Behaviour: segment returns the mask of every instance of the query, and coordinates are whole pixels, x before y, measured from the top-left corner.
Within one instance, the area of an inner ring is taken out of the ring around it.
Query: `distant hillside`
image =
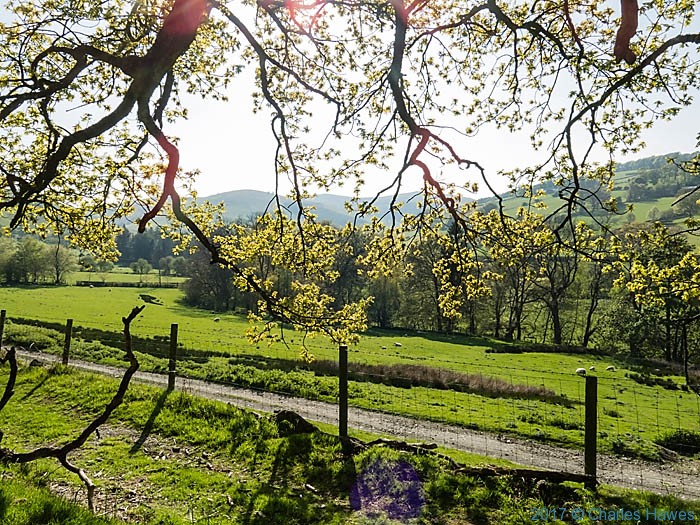
[[[616,197],[622,206],[629,204],[633,207],[633,215],[627,216],[623,220],[633,219],[638,222],[649,220],[659,220],[669,223],[680,221],[690,216],[697,217],[700,213],[700,206],[695,204],[695,199],[687,199],[673,206],[673,202],[700,184],[700,178],[685,172],[667,160],[671,157],[678,162],[692,159],[697,153],[684,153],[675,152],[662,155],[647,157],[623,163],[617,164],[612,194],[601,188],[599,195],[603,202],[612,197]],[[546,195],[538,200],[545,204],[549,213],[563,204],[558,195],[560,188],[549,182],[534,186],[535,191],[542,190]],[[502,195],[507,212],[513,212],[518,206],[527,206],[529,200],[510,193]],[[497,206],[497,201],[495,197],[479,200],[480,207],[487,210]],[[582,180],[582,185],[592,190],[598,189],[599,184],[593,181]],[[604,215],[604,210],[598,210],[592,205],[590,211]],[[580,209],[581,217],[586,214]]]
[[[216,204],[223,202],[225,209],[225,218],[230,220],[245,219],[275,208],[276,204],[273,200],[275,194],[271,193],[253,190],[237,190],[204,197],[206,201]],[[345,207],[345,203],[350,200],[350,197],[332,194],[322,194],[305,201],[306,206],[315,208],[314,212],[321,221],[327,221],[337,226],[343,225],[353,219],[353,215],[348,213]],[[286,209],[290,216],[294,216],[297,212],[297,205],[289,199],[280,197],[281,204]],[[380,210],[387,210],[391,201],[392,197],[382,197],[377,200],[376,205]],[[417,194],[415,193],[404,193],[399,195],[397,201],[406,202]],[[367,222],[369,218],[365,218],[357,222]],[[371,197],[362,200],[370,201]]]

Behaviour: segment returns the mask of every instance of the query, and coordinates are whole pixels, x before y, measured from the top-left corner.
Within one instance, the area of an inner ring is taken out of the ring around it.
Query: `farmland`
[[[614,451],[653,458],[658,456],[653,442],[676,428],[699,431],[698,396],[679,389],[683,378],[671,373],[662,374],[666,387],[642,385],[632,377],[643,370],[609,356],[529,352],[502,353],[509,346],[486,338],[373,330],[363,335],[359,344],[350,349],[350,362],[359,368],[350,383],[350,403],[355,406],[490,431],[508,433],[578,448],[583,444],[584,381],[573,372],[578,368],[594,367],[599,380],[599,426],[601,451]],[[60,353],[64,337],[60,330],[66,318],[74,319],[73,357],[116,365],[120,360],[121,316],[140,302],[139,293],[153,295],[161,304],[150,304],[132,326],[144,370],[165,371],[167,364],[165,353],[171,323],[178,323],[180,349],[179,373],[199,378],[329,401],[337,401],[337,377],[325,362],[337,360],[337,349],[322,337],[305,341],[317,363],[308,363],[299,357],[300,334],[285,332],[286,341],[252,346],[244,335],[249,325],[245,318],[234,315],[221,315],[182,306],[178,289],[154,289],[55,287],[0,288],[0,303],[14,322],[7,327],[6,338],[27,346],[37,340],[45,351]],[[408,388],[412,368],[418,366],[434,375],[447,372],[489,379],[478,384],[492,384],[491,378],[499,379],[515,393],[479,391],[482,387],[464,388],[426,383]],[[532,386],[547,392],[545,396],[517,394]],[[50,328],[31,328],[27,320],[39,320]]]
[[[421,523],[482,523],[515,524],[528,522],[533,508],[554,504],[586,508],[624,506],[628,508],[654,507],[699,512],[697,505],[667,497],[603,487],[596,495],[575,485],[563,486],[549,494],[551,485],[499,478],[480,479],[451,471],[450,465],[438,457],[413,455],[375,446],[350,457],[343,455],[338,437],[322,432],[281,436],[272,422],[228,405],[133,384],[124,403],[98,437],[76,453],[74,460],[91,473],[97,485],[97,518],[46,493],[45,487],[81,503],[83,497],[75,479],[46,459],[24,468],[8,467],[1,490],[3,524],[33,525],[49,515],[77,525],[120,523],[124,520],[166,524],[205,523],[212,525],[228,523],[377,524],[377,512],[387,508],[381,497],[399,499],[401,486],[387,487],[388,493],[379,493],[368,511],[357,512],[351,495],[353,483],[376,468],[409,468],[418,473],[420,499],[410,502],[406,512],[421,511]],[[0,417],[5,433],[5,445],[25,447],[65,439],[98,413],[116,387],[116,381],[61,368],[50,369],[23,367],[12,402]],[[380,523],[407,523],[395,509]],[[486,458],[462,457],[471,465],[484,465]],[[0,382],[7,377],[2,370]]]

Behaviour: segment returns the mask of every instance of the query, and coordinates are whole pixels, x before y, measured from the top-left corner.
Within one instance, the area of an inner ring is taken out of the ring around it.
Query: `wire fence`
[[[583,473],[587,427],[592,428],[586,417],[586,379],[569,370],[548,371],[487,364],[472,367],[457,359],[438,358],[415,363],[381,364],[388,353],[386,348],[371,353],[349,352],[347,400],[349,433],[368,439],[377,435],[408,441],[432,442],[439,446],[534,467],[574,473]],[[700,463],[696,458],[700,451],[700,395],[660,374],[645,375],[620,369],[601,373],[587,369],[586,376],[597,375],[595,431],[599,482],[691,497],[700,497]],[[230,336],[225,329],[215,332],[213,348],[197,349],[198,331],[179,326],[175,342],[163,326],[143,324],[133,330],[143,369],[161,373],[174,372],[170,359],[175,351],[178,389],[260,411],[293,410],[309,420],[333,426],[341,425],[340,414],[339,362],[326,359],[313,363],[303,361],[295,349],[262,347],[244,353],[226,350],[227,340],[234,349],[245,335]],[[99,330],[83,327],[91,323],[73,321],[71,359],[96,360],[118,365],[122,326],[108,322]],[[40,325],[58,329],[67,322],[46,317]],[[96,352],[90,345],[96,342],[114,352]],[[163,377],[149,380],[162,385]]]

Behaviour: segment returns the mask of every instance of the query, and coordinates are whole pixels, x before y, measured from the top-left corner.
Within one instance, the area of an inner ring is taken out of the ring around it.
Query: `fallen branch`
[[[481,478],[485,477],[508,476],[557,482],[569,481],[586,483],[592,481],[591,477],[585,474],[580,474],[558,471],[554,471],[525,468],[497,467],[472,467],[461,464],[445,454],[438,452],[436,444],[416,443],[410,443],[403,441],[381,438],[368,442],[364,442],[354,438],[349,438],[355,452],[375,446],[381,446],[418,455],[428,455],[439,458],[447,462],[452,468],[453,472]]]
[[[495,467],[471,467],[457,462],[447,455],[437,451],[438,446],[433,443],[411,443],[404,441],[380,438],[367,442],[351,437],[340,437],[347,449],[353,455],[373,447],[381,446],[417,455],[428,455],[441,459],[448,463],[454,472],[476,477],[510,476],[522,478],[558,482],[569,481],[586,483],[594,480],[588,475],[558,471],[542,470],[527,468]],[[283,410],[276,413],[273,418],[277,423],[282,435],[286,436],[297,433],[323,432],[294,411]]]

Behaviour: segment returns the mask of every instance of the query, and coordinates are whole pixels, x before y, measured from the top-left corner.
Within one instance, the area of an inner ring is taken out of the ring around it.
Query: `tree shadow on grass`
[[[355,464],[352,456],[341,453],[342,445],[337,437],[319,432],[305,434],[294,434],[282,439],[279,443],[269,471],[269,476],[250,497],[242,522],[245,525],[263,525],[295,523],[321,524],[331,522],[338,512],[348,507],[336,503],[338,499],[346,497],[356,478]],[[326,451],[333,457],[327,458],[329,462],[343,461],[342,467],[338,468],[322,464],[319,460],[318,448],[334,449],[336,452]],[[265,502],[256,509],[258,501]]]
[[[156,419],[162,410],[168,397],[173,390],[167,389],[161,393],[146,423],[138,440],[134,443],[129,452],[133,454],[141,448],[151,433]]]
[[[51,375],[49,373],[42,378],[40,382],[36,384],[33,388],[22,397],[21,400],[24,401],[31,397],[38,390],[44,385]]]

